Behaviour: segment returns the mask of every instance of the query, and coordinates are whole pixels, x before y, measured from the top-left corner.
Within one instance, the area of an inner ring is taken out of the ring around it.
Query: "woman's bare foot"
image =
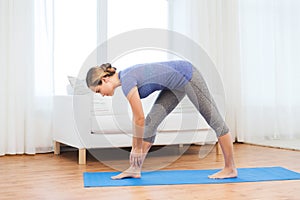
[[[136,168],[130,167],[128,169],[121,173],[115,176],[112,176],[111,179],[118,180],[116,179],[131,178],[140,178],[141,176],[141,172],[140,168]]]
[[[209,178],[214,179],[219,179],[232,178],[236,178],[238,176],[238,172],[237,172],[236,168],[224,168],[224,169],[212,175],[208,176]]]
[[[123,172],[115,176],[112,176],[111,179],[118,180],[116,179],[131,178],[140,178],[141,176],[141,171],[143,162],[148,152],[152,145],[152,143],[147,142],[143,141],[142,145],[143,153],[143,159],[140,165],[140,167],[135,167],[132,165],[126,170]]]

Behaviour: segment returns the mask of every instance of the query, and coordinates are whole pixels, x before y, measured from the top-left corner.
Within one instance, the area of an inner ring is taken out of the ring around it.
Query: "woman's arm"
[[[144,127],[145,119],[141,100],[138,91],[137,87],[133,87],[130,91],[127,96],[127,98],[130,104],[132,110],[133,116],[133,134],[132,147],[130,160],[131,164],[132,164],[138,167],[142,164],[141,163],[140,157],[142,156],[142,145],[143,141]]]

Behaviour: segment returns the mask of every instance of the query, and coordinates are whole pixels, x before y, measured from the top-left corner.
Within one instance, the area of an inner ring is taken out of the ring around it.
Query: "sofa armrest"
[[[89,95],[69,95],[65,96],[54,96],[53,103],[54,103],[53,114],[53,139],[58,142],[66,144],[80,149],[85,147],[81,137],[85,134],[90,134],[90,120],[91,98]]]

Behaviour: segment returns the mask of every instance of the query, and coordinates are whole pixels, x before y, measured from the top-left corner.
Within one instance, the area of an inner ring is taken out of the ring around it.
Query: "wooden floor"
[[[84,188],[83,185],[82,173],[88,171],[110,171],[114,170],[106,166],[90,155],[87,156],[87,165],[77,165],[77,151],[65,151],[59,155],[47,154],[7,156],[0,157],[0,199],[90,199],[113,199],[120,200],[135,199],[139,200],[162,199],[178,199],[182,200],[203,199],[220,199],[224,200],[245,199],[262,199],[266,200],[270,199],[275,200],[280,199],[300,199],[300,181],[280,181],[245,183],[223,184],[172,185],[161,186],[127,187]],[[300,172],[300,151],[295,151],[241,144],[235,144],[235,158],[237,167],[281,166],[295,171]],[[222,155],[217,155],[213,152],[204,158],[200,159],[198,155],[200,146],[191,146],[179,159],[163,169],[205,169],[220,168],[224,165]],[[153,163],[165,163],[166,166],[167,155],[154,156],[147,157],[146,167]],[[126,163],[125,159],[119,159],[119,163]],[[176,155],[176,149],[169,154]],[[109,157],[104,162],[109,163]],[[110,163],[116,163],[114,160]]]

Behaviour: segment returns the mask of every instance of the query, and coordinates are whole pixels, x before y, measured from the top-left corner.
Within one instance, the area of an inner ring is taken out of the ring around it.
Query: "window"
[[[168,1],[164,0],[99,0],[91,0],[87,1],[83,0],[55,0],[53,8],[54,22],[54,86],[56,95],[66,94],[68,82],[67,76],[77,76],[80,69],[84,61],[95,49],[100,41],[104,41],[124,32],[142,28],[154,28],[167,29],[168,25]],[[166,52],[152,50],[143,50],[134,51],[118,59],[115,64],[122,66],[127,66],[131,64],[142,62],[163,60],[167,59]],[[104,22],[105,24],[100,24]]]
[[[91,0],[87,1],[83,0],[55,0],[54,3],[54,70],[54,77],[55,95],[66,94],[66,88],[69,83],[68,82],[67,76],[77,76],[79,69],[80,71],[81,66],[89,54],[96,48],[97,42],[97,0]]]
[[[119,0],[109,0],[107,6],[108,6],[107,19],[108,20],[107,27],[107,35],[108,39],[118,35],[125,32],[131,31],[137,29],[149,28],[168,29],[168,0],[125,0],[127,1]],[[141,49],[133,50],[116,60],[113,64],[118,67],[118,69],[126,68],[128,66],[139,63],[151,62],[158,61],[162,61],[167,59],[167,53],[161,50],[147,49],[139,48]]]

